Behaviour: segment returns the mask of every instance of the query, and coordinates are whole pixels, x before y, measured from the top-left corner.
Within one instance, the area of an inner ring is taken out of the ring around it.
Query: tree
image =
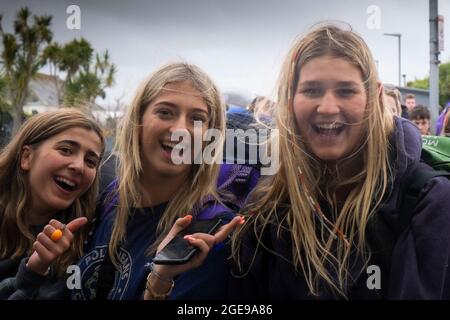
[[[4,32],[1,22],[2,18],[0,15],[0,36],[1,34],[4,49],[1,56],[6,78],[9,84],[10,99],[14,115],[12,134],[14,135],[18,130],[23,120],[23,107],[28,91],[28,86],[31,79],[36,74],[40,67],[42,62],[42,52],[44,47],[52,41],[53,34],[50,28],[52,17],[44,15],[40,16],[33,15],[33,21],[30,25],[31,13],[27,6],[19,10],[14,21],[14,34]]]
[[[439,69],[439,105],[443,106],[450,101],[450,62],[444,64],[440,64]],[[423,79],[416,79],[413,81],[407,83],[407,86],[420,89],[424,89],[429,90],[429,77],[427,77]]]
[[[66,72],[65,79],[62,84],[60,89],[57,84],[58,91],[63,95],[58,95],[60,100],[63,100],[65,104],[69,105],[80,104],[85,102],[94,103],[98,96],[104,98],[106,94],[104,90],[113,85],[116,69],[115,65],[110,62],[110,57],[107,50],[103,55],[95,54],[95,62],[92,67],[94,50],[89,42],[83,38],[79,39],[75,39],[63,46],[56,43],[49,45],[44,53],[45,63],[48,63],[55,76],[60,72]]]
[[[106,98],[105,88],[110,87],[114,84],[114,78],[116,71],[115,65],[111,63],[108,51],[106,50],[102,56],[96,54],[94,67],[89,63],[82,66],[76,75],[72,77],[71,81],[67,82],[65,87],[66,91],[65,99],[65,103],[71,105],[84,102],[95,103],[95,99],[98,97]]]
[[[54,78],[55,87],[57,92],[58,105],[61,101],[61,89],[62,89],[58,80],[58,74],[61,62],[62,50],[61,46],[57,42],[53,42],[47,46],[43,53],[42,63],[43,65],[48,64],[49,66],[50,75]]]
[[[60,62],[59,66],[61,71],[66,71],[66,76],[65,83],[68,83],[72,81],[72,77],[82,68],[87,68],[89,65],[94,51],[91,45],[88,41],[83,38],[75,39],[68,43],[62,48],[60,58]]]
[[[4,75],[0,74],[0,113],[4,112],[9,111],[8,94],[8,83],[6,78]]]

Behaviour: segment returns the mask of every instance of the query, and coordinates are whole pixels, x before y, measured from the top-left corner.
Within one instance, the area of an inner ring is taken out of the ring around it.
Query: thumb
[[[79,217],[81,218],[77,218],[68,223],[66,227],[73,233],[86,224],[87,224],[88,220],[86,217]]]

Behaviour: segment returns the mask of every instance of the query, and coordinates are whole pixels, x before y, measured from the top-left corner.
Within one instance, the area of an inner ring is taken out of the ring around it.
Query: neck
[[[30,206],[29,213],[30,213],[27,218],[27,222],[28,226],[38,226],[46,224],[57,214],[54,210],[50,210],[42,208],[38,208],[35,206]]]
[[[339,163],[335,162],[331,163],[331,162],[326,163],[324,169],[326,177],[324,181],[326,185],[323,187],[328,187],[330,184],[335,186],[334,192],[336,196],[337,202],[344,202],[353,188],[355,187],[355,183],[352,183],[341,186],[338,184],[349,179],[355,175],[362,170],[363,166],[363,161],[361,157],[355,157]]]
[[[174,194],[180,189],[187,179],[187,175],[171,176],[163,176],[151,173],[147,171],[148,173],[144,175],[141,179],[140,183],[141,191],[141,200],[140,207],[151,207],[168,201],[173,198]]]

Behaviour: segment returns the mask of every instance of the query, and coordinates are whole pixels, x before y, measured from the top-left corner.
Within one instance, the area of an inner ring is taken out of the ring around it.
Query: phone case
[[[154,257],[153,261],[155,264],[176,265],[183,264],[189,261],[194,255],[198,249],[195,247],[190,245],[184,238],[185,235],[197,233],[204,233],[213,234],[222,223],[222,218],[215,218],[217,219],[203,220],[195,220],[185,229],[176,236]]]

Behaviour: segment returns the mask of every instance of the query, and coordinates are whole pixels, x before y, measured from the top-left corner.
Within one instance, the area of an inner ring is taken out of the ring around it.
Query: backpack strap
[[[259,178],[260,174],[258,169],[250,165],[234,164],[222,164],[218,181],[218,190],[224,190],[232,193],[235,197],[231,200],[225,203],[234,209],[239,210],[243,207],[248,195],[255,186]]]

